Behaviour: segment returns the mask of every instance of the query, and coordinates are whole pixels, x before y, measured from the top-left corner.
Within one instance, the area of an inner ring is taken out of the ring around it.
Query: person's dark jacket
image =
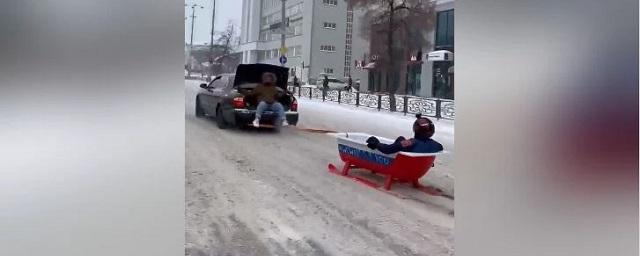
[[[439,143],[431,138],[421,139],[414,138],[410,139],[412,145],[403,146],[401,142],[407,140],[402,136],[397,138],[393,144],[388,144],[380,143],[376,137],[370,137],[367,141],[369,148],[376,149],[381,152],[385,154],[393,154],[399,152],[424,153],[434,153],[439,152],[443,150],[443,146]]]

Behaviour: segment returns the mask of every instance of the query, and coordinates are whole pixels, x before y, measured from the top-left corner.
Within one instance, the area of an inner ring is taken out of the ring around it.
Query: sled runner
[[[393,183],[397,182],[404,183],[410,183],[414,188],[431,195],[442,195],[439,191],[434,188],[421,185],[418,180],[425,175],[433,165],[437,155],[442,154],[442,152],[436,153],[416,153],[400,152],[396,154],[388,155],[369,149],[366,144],[366,139],[373,135],[362,133],[338,133],[337,138],[338,149],[341,160],[345,163],[343,167],[339,169],[333,164],[328,165],[329,172],[350,178],[353,180],[374,188],[380,189],[382,187],[385,191],[389,191]],[[349,171],[356,168],[368,170],[375,174],[380,175],[385,177],[384,185],[380,185],[373,181],[357,176],[350,175]],[[394,143],[390,139],[378,137],[379,140],[384,143]]]

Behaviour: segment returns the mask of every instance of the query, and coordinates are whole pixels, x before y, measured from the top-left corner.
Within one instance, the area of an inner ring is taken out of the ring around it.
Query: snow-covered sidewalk
[[[314,128],[334,130],[344,132],[364,132],[390,138],[401,136],[411,137],[413,134],[412,130],[412,125],[415,120],[415,116],[411,114],[396,113],[364,107],[360,107],[332,102],[323,102],[320,100],[299,98],[300,126],[308,128]],[[436,132],[433,138],[444,145],[447,151],[453,151],[454,147],[454,121],[441,119],[429,118],[436,124]]]
[[[399,136],[413,137],[412,125],[415,120],[415,116],[411,114],[396,113],[364,107],[357,107],[350,105],[340,104],[333,102],[322,102],[321,100],[302,98],[298,99],[300,118],[298,126],[306,128],[310,128],[332,130],[342,132],[363,132],[393,139]],[[441,119],[429,118],[436,124],[436,132],[433,138],[437,141],[441,143],[449,154],[439,157],[436,162],[436,167],[431,170],[426,177],[421,180],[424,183],[440,188],[447,194],[453,196],[454,173],[452,164],[454,152],[454,121]]]

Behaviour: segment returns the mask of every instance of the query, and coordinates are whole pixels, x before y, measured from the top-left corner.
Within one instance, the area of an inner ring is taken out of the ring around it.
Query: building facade
[[[345,50],[347,46],[347,0],[287,0],[285,14],[286,18],[284,22],[287,26],[286,47],[287,62],[285,66],[290,67],[295,75],[305,82],[313,83],[325,74],[333,78],[343,79],[347,70],[352,66],[351,60],[345,57]],[[239,50],[242,54],[242,63],[265,63],[279,65],[281,38],[278,27],[281,22],[281,0],[243,0],[241,38]]]
[[[454,6],[453,1],[440,1],[436,8],[437,12],[436,21],[436,27],[434,33],[434,51],[445,52],[443,51],[454,53]],[[450,99],[454,99],[454,59],[449,60],[439,61],[430,61],[429,64],[431,71],[431,75],[428,79],[432,82],[426,86],[430,88],[432,97]]]
[[[430,60],[427,56],[435,51],[445,51],[454,53],[454,0],[436,0],[435,28],[429,35],[433,47],[420,49],[403,56],[397,62],[403,64],[406,69],[405,76],[397,79],[400,84],[396,93],[426,97],[430,97],[450,99],[454,99],[454,79],[453,59],[441,60]],[[369,35],[370,39],[358,33],[363,25],[359,18],[364,14],[363,10],[353,9],[353,29],[351,53],[352,59],[350,74],[354,80],[360,81],[360,90],[370,92],[387,91],[385,74],[375,69],[376,54],[372,54],[370,40],[377,40]]]

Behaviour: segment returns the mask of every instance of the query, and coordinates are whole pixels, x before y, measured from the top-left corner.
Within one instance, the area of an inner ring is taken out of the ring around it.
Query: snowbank
[[[415,116],[411,114],[396,113],[364,107],[356,107],[352,105],[338,104],[334,102],[322,102],[321,100],[298,98],[300,118],[299,126],[306,128],[312,128],[332,130],[340,132],[361,132],[373,134],[389,138],[395,138],[399,136],[413,137],[412,125],[415,120]],[[453,152],[454,146],[454,121],[440,119],[430,118],[434,123],[436,127],[436,132],[433,138],[443,144],[446,150]]]

